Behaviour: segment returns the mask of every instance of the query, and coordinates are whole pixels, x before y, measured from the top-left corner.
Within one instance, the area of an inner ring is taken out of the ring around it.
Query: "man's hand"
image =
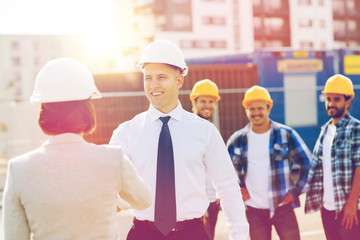
[[[247,191],[246,187],[242,187],[241,190],[243,202],[245,202],[250,199],[250,196],[248,190]]]
[[[343,215],[342,222],[342,226],[346,228],[347,229],[351,229],[353,228],[355,222],[355,225],[358,225],[357,211],[357,207],[356,202],[354,203],[348,201],[345,205],[343,209]]]
[[[281,206],[286,205],[294,201],[294,199],[291,194],[290,192],[291,191],[287,192],[281,203],[278,205]]]
[[[342,210],[343,211],[342,226],[346,228],[346,229],[350,229],[355,225],[353,224],[358,225],[357,210],[357,203],[359,198],[360,192],[360,167],[356,167],[351,188],[351,191],[349,196]]]

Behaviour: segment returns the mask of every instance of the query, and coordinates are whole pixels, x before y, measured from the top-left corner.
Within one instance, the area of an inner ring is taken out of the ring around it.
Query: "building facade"
[[[360,37],[358,33],[360,29],[360,1],[356,0],[256,0],[248,1],[232,0],[134,0],[134,6],[135,24],[139,37],[149,41],[154,39],[165,38],[170,39],[178,43],[187,57],[233,53],[240,50],[269,47],[291,47],[295,49],[326,49],[352,47],[360,47]]]

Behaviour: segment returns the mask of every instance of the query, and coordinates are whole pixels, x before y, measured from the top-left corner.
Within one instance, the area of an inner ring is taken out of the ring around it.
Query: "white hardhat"
[[[156,40],[148,45],[145,49],[138,64],[142,72],[144,71],[144,63],[162,63],[167,64],[178,67],[182,70],[182,75],[185,76],[187,75],[188,69],[182,52],[176,44],[171,41],[167,40]]]
[[[37,76],[35,82],[35,88],[29,102],[38,102],[42,103],[81,100],[92,98],[101,98],[101,95],[95,85],[93,77],[91,73],[85,65],[75,60],[68,58],[58,58],[48,62],[40,71]]]

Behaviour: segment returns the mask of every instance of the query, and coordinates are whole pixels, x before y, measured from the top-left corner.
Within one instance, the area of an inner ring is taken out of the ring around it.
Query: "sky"
[[[96,28],[100,29],[109,24],[113,15],[113,0],[0,0],[0,34],[83,34],[87,34]]]

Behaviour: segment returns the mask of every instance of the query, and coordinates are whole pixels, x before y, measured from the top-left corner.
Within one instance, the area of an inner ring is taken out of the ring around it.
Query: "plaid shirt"
[[[307,181],[307,177],[310,164],[310,159],[311,153],[301,138],[294,129],[271,120],[271,130],[269,147],[270,159],[269,199],[270,203],[270,213],[272,217],[276,209],[282,201],[287,192],[289,191],[295,200],[294,203],[294,207],[298,207],[300,204],[298,197],[301,193],[303,188]],[[247,170],[247,165],[248,161],[247,156],[248,146],[247,135],[250,130],[250,123],[242,129],[234,133],[230,138],[227,143],[228,150],[239,178],[241,187],[245,187],[245,181]]]
[[[348,113],[336,124],[336,133],[331,148],[331,164],[335,201],[335,208],[336,214],[341,212],[350,194],[351,190],[353,176],[356,167],[360,167],[360,121],[354,118]],[[310,213],[318,210],[322,207],[323,191],[323,168],[322,164],[323,152],[323,141],[327,128],[331,122],[331,120],[324,125],[323,125],[314,149],[308,178],[306,202],[305,205],[305,212]],[[358,200],[358,209],[360,209],[360,203]]]

